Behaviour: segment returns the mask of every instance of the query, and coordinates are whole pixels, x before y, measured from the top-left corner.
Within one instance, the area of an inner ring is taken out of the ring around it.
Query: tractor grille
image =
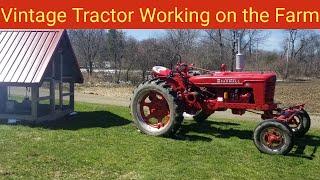
[[[265,94],[265,103],[270,104],[268,103],[273,103],[274,101],[275,87],[276,81],[276,77],[273,77],[271,78],[266,81]]]

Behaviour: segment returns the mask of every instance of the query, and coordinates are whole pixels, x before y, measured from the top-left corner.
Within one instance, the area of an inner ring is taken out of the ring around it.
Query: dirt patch
[[[112,87],[108,86],[99,86],[93,87],[95,86],[89,87],[81,87],[77,88],[77,92],[84,94],[91,95],[95,95],[108,97],[121,98],[130,98],[135,87],[133,86]]]
[[[307,81],[291,82],[281,82],[277,83],[276,90],[275,98],[276,102],[280,102],[283,104],[280,106],[286,106],[295,105],[301,103],[305,103],[307,111],[313,113],[320,113],[320,80],[316,78],[316,80]]]

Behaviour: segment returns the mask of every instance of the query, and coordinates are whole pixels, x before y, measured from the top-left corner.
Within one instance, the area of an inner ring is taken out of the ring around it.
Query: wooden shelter
[[[0,119],[13,119],[33,121],[44,121],[57,119],[65,116],[74,111],[74,83],[83,83],[83,78],[76,58],[71,45],[67,32],[64,30],[0,30]],[[12,90],[21,88],[25,89],[27,94],[30,89],[30,97],[19,95],[11,95]]]

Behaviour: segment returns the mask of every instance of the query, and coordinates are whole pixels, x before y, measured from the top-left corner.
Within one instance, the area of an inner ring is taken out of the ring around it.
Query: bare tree
[[[107,37],[106,48],[108,51],[108,56],[112,59],[115,72],[115,77],[114,81],[118,83],[120,82],[122,66],[122,61],[124,57],[124,50],[125,44],[124,33],[121,31],[116,30],[114,29],[110,29],[108,32]]]
[[[290,71],[290,65],[295,59],[297,55],[303,47],[304,45],[303,43],[301,44],[299,49],[295,49],[297,48],[295,47],[300,45],[298,44],[301,39],[306,32],[307,31],[304,31],[296,29],[288,29],[290,30],[285,30],[285,36],[287,36],[285,39],[284,51],[286,54],[286,59],[284,75],[284,79],[287,79],[289,75]]]
[[[206,33],[209,39],[214,43],[218,44],[219,48],[219,61],[222,62],[224,61],[224,47],[225,47],[223,39],[223,34],[224,30],[219,29],[217,30],[205,30]]]
[[[92,75],[94,64],[98,61],[99,55],[99,51],[101,50],[103,43],[104,39],[103,38],[104,30],[73,30],[75,31],[70,31],[70,35],[72,43],[76,52],[77,57],[83,64],[87,70],[87,71],[90,75]]]
[[[138,43],[136,39],[130,38],[126,40],[125,50],[124,55],[124,63],[126,67],[126,80],[127,82],[130,81],[129,77],[129,73],[132,69],[137,63],[138,59]]]
[[[197,42],[199,35],[199,31],[197,30],[167,30],[166,32],[165,39],[167,43],[167,45],[174,54],[180,54],[184,59],[188,58],[188,60],[193,60],[194,58],[194,53],[191,52],[195,49],[196,45],[197,47]]]
[[[142,72],[141,76],[141,80],[144,81],[146,78],[147,72],[155,62],[157,59],[156,55],[155,54],[157,51],[157,40],[155,39],[147,39],[149,40],[145,40],[140,43],[138,51],[139,52],[138,59],[139,59],[137,63],[140,68],[141,72]]]

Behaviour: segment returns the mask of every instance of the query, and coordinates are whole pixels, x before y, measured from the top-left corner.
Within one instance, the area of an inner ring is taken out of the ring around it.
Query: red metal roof
[[[67,33],[63,30],[0,30],[0,83],[20,83],[31,84],[40,83],[50,61],[52,57],[57,50],[57,48],[63,36],[67,36]],[[70,44],[70,49],[74,63],[79,67],[75,58],[71,45]],[[79,79],[75,82],[81,82],[83,79],[81,73],[78,75]],[[66,39],[69,41],[69,38],[63,38]]]

